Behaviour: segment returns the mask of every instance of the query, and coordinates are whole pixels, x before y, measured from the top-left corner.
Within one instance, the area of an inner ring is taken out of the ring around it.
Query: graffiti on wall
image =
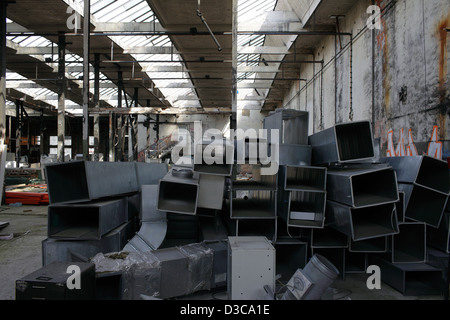
[[[413,135],[412,129],[408,129],[407,137],[405,137],[405,131],[403,127],[400,131],[396,148],[394,142],[394,133],[393,129],[389,130],[387,139],[388,143],[386,154],[387,157],[395,157],[414,156],[418,156],[419,154],[415,145]],[[427,152],[423,154],[439,159],[442,159],[443,155],[443,143],[439,139],[439,126],[434,126],[431,137],[428,147]]]

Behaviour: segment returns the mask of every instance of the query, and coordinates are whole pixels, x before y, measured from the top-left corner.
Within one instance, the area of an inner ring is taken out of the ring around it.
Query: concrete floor
[[[9,226],[0,230],[0,235],[6,235],[13,234],[13,239],[9,240],[0,240],[0,300],[15,300],[15,281],[37,270],[42,267],[42,251],[41,242],[47,238],[47,206],[26,206],[16,207],[2,206],[0,209],[0,222],[9,222]],[[368,275],[362,274],[350,274],[346,276],[345,281],[341,280],[336,280],[332,286],[342,299],[361,300],[442,300],[443,296],[406,297],[382,282],[382,290],[369,290],[366,286]],[[226,299],[226,292],[203,292],[178,299],[197,299],[201,300],[210,299]]]

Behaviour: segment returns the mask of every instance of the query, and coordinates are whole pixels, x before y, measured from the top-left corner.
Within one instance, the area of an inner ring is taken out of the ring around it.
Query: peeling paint
[[[441,128],[445,128],[448,114],[449,104],[446,100],[447,92],[446,80],[447,68],[447,38],[448,34],[447,30],[450,26],[450,12],[447,17],[438,24],[437,33],[439,41],[439,83],[438,92],[440,108],[439,119],[439,125]],[[447,130],[441,130],[440,137],[441,140],[446,140],[447,136]]]

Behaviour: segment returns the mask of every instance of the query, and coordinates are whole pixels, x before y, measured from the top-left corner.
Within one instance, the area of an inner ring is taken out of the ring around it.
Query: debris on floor
[[[40,184],[38,185],[27,185],[16,187],[14,186],[6,187],[5,192],[5,203],[8,205],[20,204],[25,205],[49,205],[49,198],[46,184]]]
[[[282,110],[270,114],[264,123],[265,129],[279,129],[284,138],[280,143],[282,154],[276,175],[263,175],[263,163],[242,166],[235,159],[253,159],[247,140],[243,149],[231,147],[234,158],[234,165],[199,162],[192,166],[143,163],[76,161],[46,165],[49,202],[48,213],[48,237],[42,243],[43,265],[80,261],[93,263],[96,268],[97,299],[139,300],[144,299],[180,299],[200,292],[225,291],[229,300],[304,300],[351,299],[350,294],[344,294],[331,286],[336,279],[344,281],[347,274],[367,274],[369,267],[379,266],[381,280],[405,296],[442,295],[449,262],[437,253],[448,256],[450,245],[450,205],[448,201],[450,186],[448,167],[445,162],[426,156],[390,159],[377,158],[373,141],[371,124],[367,121],[339,125],[308,137],[307,113],[290,110]],[[226,161],[226,151],[231,146],[225,142],[215,154]],[[195,146],[203,149],[208,145],[206,139]],[[114,292],[106,292],[107,285],[116,288]],[[439,251],[430,256],[431,247]]]

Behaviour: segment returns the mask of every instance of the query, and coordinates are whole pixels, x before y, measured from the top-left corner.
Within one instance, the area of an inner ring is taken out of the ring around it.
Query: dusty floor
[[[15,300],[15,281],[37,270],[42,267],[42,248],[41,241],[47,238],[47,206],[26,206],[16,207],[2,206],[0,209],[0,222],[10,222],[6,228],[0,229],[0,237],[12,234],[13,238],[10,240],[0,240],[0,300]],[[362,300],[443,300],[443,296],[406,297],[382,282],[382,290],[369,290],[366,286],[368,275],[364,274],[350,274],[346,276],[345,281],[341,280],[336,280],[332,286],[341,299]],[[179,298],[180,299],[196,299],[200,300],[209,299],[226,299],[226,292],[211,292],[198,293],[191,296]]]

